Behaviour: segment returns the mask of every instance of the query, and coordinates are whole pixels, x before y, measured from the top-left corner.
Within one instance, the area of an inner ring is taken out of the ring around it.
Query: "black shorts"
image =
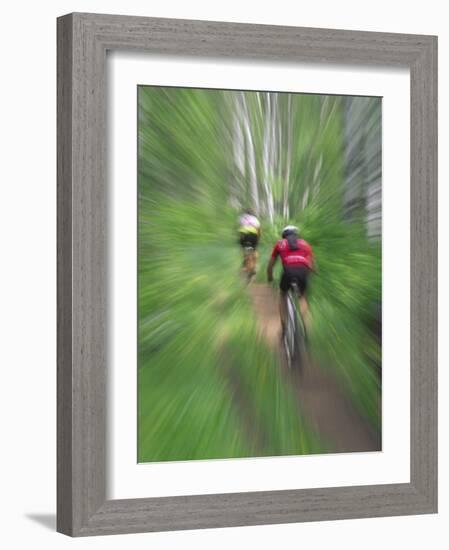
[[[297,285],[301,296],[305,293],[307,289],[308,279],[310,271],[306,266],[291,267],[293,266],[287,267],[284,266],[284,269],[281,277],[280,284],[280,288],[282,292],[287,292],[294,281]]]
[[[239,241],[242,248],[249,247],[256,249],[258,242],[259,238],[257,234],[253,233],[242,233],[241,232]]]

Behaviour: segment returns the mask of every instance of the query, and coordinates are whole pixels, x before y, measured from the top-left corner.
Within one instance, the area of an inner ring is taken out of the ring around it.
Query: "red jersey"
[[[291,267],[298,266],[305,266],[310,269],[312,269],[313,263],[313,255],[311,246],[303,239],[297,239],[297,244],[298,248],[295,250],[290,250],[288,244],[287,239],[282,239],[277,242],[271,255],[272,259],[276,259],[278,255],[280,255],[283,266],[287,266]]]

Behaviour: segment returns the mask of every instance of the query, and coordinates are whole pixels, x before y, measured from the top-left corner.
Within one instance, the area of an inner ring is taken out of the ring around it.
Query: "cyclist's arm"
[[[273,280],[273,268],[276,261],[276,258],[273,258],[271,257],[268,263],[267,270],[267,276],[268,282],[272,282]]]

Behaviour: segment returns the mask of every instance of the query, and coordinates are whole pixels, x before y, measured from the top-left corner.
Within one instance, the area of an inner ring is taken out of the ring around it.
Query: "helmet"
[[[298,227],[292,225],[288,225],[282,229],[282,237],[283,239],[288,237],[289,235],[293,235],[297,236],[299,235],[299,231]]]

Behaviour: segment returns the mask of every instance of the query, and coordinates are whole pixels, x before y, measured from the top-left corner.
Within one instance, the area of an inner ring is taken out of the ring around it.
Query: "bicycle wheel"
[[[296,319],[296,332],[295,363],[296,369],[300,372],[302,372],[305,366],[306,356],[306,338],[305,329],[301,314],[297,312]]]
[[[302,320],[297,308],[297,292],[294,290],[290,290],[287,295],[287,319],[284,334],[284,345],[288,367],[293,370],[300,371],[302,370],[304,362],[304,356],[305,334]]]
[[[294,368],[298,350],[297,349],[297,340],[296,336],[297,328],[297,316],[290,290],[287,294],[286,306],[287,304],[286,319],[283,336],[284,342],[284,347],[288,366],[291,370]]]

